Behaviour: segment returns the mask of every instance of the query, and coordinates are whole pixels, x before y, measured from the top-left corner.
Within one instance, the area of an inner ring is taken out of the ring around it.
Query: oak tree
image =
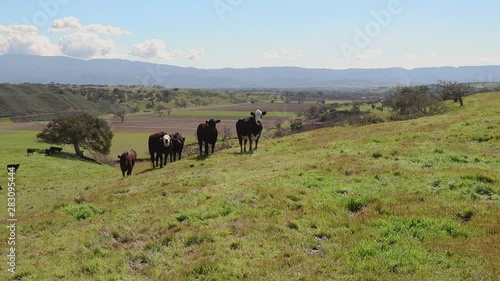
[[[43,131],[37,134],[38,141],[56,145],[61,145],[65,144],[74,145],[75,153],[79,156],[84,158],[82,148],[104,154],[109,154],[110,150],[113,133],[105,120],[83,112],[56,118],[51,121]]]

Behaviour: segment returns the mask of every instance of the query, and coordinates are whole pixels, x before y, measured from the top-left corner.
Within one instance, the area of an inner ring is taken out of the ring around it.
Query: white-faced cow
[[[212,146],[211,145],[212,155],[214,152],[214,148],[217,140],[218,134],[217,127],[216,129],[216,124],[222,122],[219,120],[214,120],[213,118],[203,123],[199,124],[198,128],[197,129],[197,134],[198,142],[199,146],[200,156],[203,154],[202,151],[202,146],[204,142],[205,148],[205,155],[209,155],[208,146],[210,143]]]
[[[125,172],[129,177],[131,174],[137,158],[137,154],[133,149],[129,149],[118,156],[122,173],[122,176],[125,177]]]
[[[169,135],[164,132],[159,132],[149,136],[148,145],[151,161],[153,165],[153,168],[155,168],[155,159],[156,161],[156,167],[158,167],[158,159],[160,162],[160,168],[167,164],[167,157],[170,153],[172,147],[171,143],[171,139]],[[162,157],[165,155],[165,158]]]
[[[176,134],[170,135],[172,143],[172,148],[170,154],[170,162],[175,162],[178,155],[178,160],[181,160],[182,151],[184,146],[185,139],[181,134],[177,132]]]
[[[250,150],[252,150],[252,138],[255,137],[255,149],[257,149],[258,143],[262,130],[262,117],[268,112],[264,111],[257,110],[255,112],[251,112],[251,117],[243,118],[239,119],[236,124],[236,129],[240,146],[240,153],[246,152],[246,146],[248,140],[250,144]]]

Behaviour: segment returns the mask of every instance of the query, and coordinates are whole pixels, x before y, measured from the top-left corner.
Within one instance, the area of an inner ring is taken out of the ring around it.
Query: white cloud
[[[291,48],[283,48],[285,49],[277,50],[270,50],[266,52],[264,52],[264,56],[266,59],[275,60],[293,60],[303,56],[301,52],[298,50]]]
[[[133,45],[128,55],[130,55],[147,59],[157,58],[158,59],[172,59],[176,58],[183,57],[193,60],[201,58],[204,54],[204,50],[199,48],[185,51],[178,49],[173,49],[172,51],[168,51],[165,42],[161,40],[157,39],[151,39],[140,43]]]
[[[63,53],[69,56],[80,58],[91,58],[97,56],[104,56],[113,52],[116,48],[113,41],[110,39],[104,39],[95,34],[88,33],[76,32],[62,37],[59,42],[59,45]]]
[[[37,34],[38,30],[36,26],[30,25],[13,24],[8,26],[0,25],[0,32],[11,34],[26,34],[24,35],[30,34],[32,35]]]
[[[168,53],[168,58],[177,58],[182,56],[186,53],[185,52],[179,49],[176,49],[172,50],[172,52]]]
[[[166,46],[165,42],[161,40],[155,39],[151,39],[137,44],[133,45],[129,54],[135,56],[143,58],[163,58],[167,57]]]
[[[109,25],[94,24],[90,24],[90,25],[85,26],[85,31],[90,32],[101,33],[111,35],[131,35],[131,33],[127,30],[123,28]]]
[[[71,17],[67,17],[60,19],[54,19],[52,23],[50,30],[49,28],[49,33],[52,34],[60,32],[68,31],[77,30],[81,28],[81,25],[79,19],[75,17],[69,16]]]
[[[278,52],[279,51],[274,50],[270,50],[270,51],[264,53],[265,58],[268,59],[280,59],[282,58]]]
[[[59,47],[51,42],[48,38],[39,34],[36,26],[14,24],[8,26],[0,25],[0,54],[21,54],[53,56],[62,54]]]
[[[205,52],[203,49],[199,48],[197,49],[192,49],[187,52],[185,56],[187,58],[190,60],[195,60],[199,59],[203,57]]]
[[[52,23],[49,33],[53,34],[56,33],[68,31],[75,32],[94,33],[98,33],[110,35],[130,35],[131,33],[127,30],[123,28],[115,26],[108,25],[96,24],[82,25],[79,19],[75,17],[69,16],[71,17],[65,17],[61,19],[55,19]]]
[[[74,57],[87,59],[90,58],[107,56],[112,54],[116,48],[114,42],[108,38],[102,38],[101,35],[130,35],[131,33],[125,29],[116,26],[97,24],[82,25],[79,18],[71,16],[53,20],[49,33],[52,34],[64,32],[70,32],[59,39],[59,45],[62,52],[66,55]]]

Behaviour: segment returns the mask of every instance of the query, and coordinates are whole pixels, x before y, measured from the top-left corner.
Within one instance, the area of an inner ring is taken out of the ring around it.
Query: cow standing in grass
[[[214,152],[214,148],[217,140],[218,134],[217,127],[216,129],[216,124],[222,122],[219,120],[214,120],[213,118],[203,123],[199,124],[198,128],[197,129],[197,137],[199,146],[200,156],[204,153],[202,153],[202,147],[204,142],[205,150],[205,155],[208,155],[209,153],[208,149],[208,145],[211,144],[212,155]]]
[[[160,162],[160,168],[167,164],[167,156],[169,155],[172,148],[170,136],[164,132],[159,132],[149,136],[148,145],[151,161],[154,169],[155,167],[155,159],[156,161],[156,167],[158,167],[158,159]],[[165,156],[165,158],[162,157]]]
[[[251,152],[252,148],[252,137],[255,137],[255,151],[257,148],[259,139],[263,128],[262,125],[262,117],[268,112],[264,111],[257,110],[255,112],[251,112],[251,117],[243,118],[239,119],[236,124],[236,129],[240,146],[240,153],[246,152],[246,146],[248,140],[249,142],[250,146],[249,148]]]
[[[181,156],[184,145],[185,139],[181,134],[177,132],[176,134],[170,135],[172,143],[172,148],[170,154],[170,162],[175,162],[178,154],[178,160],[181,160]]]
[[[129,177],[131,174],[137,158],[137,154],[133,149],[129,149],[118,156],[122,173],[122,176],[125,177],[125,172]]]

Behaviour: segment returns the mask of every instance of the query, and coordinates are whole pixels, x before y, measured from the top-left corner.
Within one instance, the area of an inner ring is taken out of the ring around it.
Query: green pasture
[[[26,156],[26,148],[33,148],[37,150],[36,154],[43,155],[45,149],[53,145],[42,143],[38,143],[36,140],[36,135],[39,131],[0,131],[0,146],[3,150],[0,150],[0,160],[2,164],[13,163],[19,163],[28,162],[32,160],[31,156]],[[111,151],[108,157],[111,160],[115,160],[117,155],[130,148],[134,149],[138,154],[138,158],[149,158],[148,147],[148,141],[149,133],[115,133],[112,142]],[[70,145],[62,145],[63,152],[74,154],[74,148]],[[196,136],[187,135],[185,144],[188,145],[196,142]],[[84,154],[90,157],[91,156],[88,152],[84,152]]]
[[[321,129],[274,139],[261,138],[258,151],[241,154],[236,146],[203,158],[193,157],[173,163],[162,169],[151,169],[149,163],[138,163],[131,177],[123,178],[118,168],[74,159],[69,156],[24,155],[28,146],[41,149],[49,145],[35,143],[34,132],[0,132],[0,161],[22,163],[17,178],[17,245],[18,257],[15,275],[1,270],[0,280],[495,280],[499,277],[500,243],[500,92],[468,96],[462,109],[452,103],[447,114],[405,121],[380,123],[368,126],[347,126]],[[120,134],[115,136],[113,151],[144,143],[143,134]],[[6,196],[6,176],[0,178],[2,197]],[[5,227],[0,229],[0,235],[7,242],[8,231]]]

